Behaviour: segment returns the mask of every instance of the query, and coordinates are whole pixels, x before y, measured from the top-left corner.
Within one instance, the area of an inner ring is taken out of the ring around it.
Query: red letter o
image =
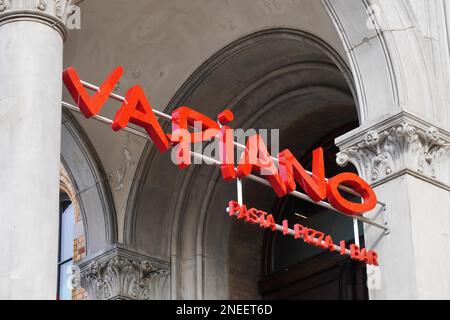
[[[360,215],[373,209],[377,203],[377,198],[373,190],[368,183],[355,174],[351,173],[342,173],[328,180],[327,189],[327,198],[330,204],[336,209],[342,212],[353,215]],[[344,198],[338,190],[338,186],[342,184],[349,187],[359,193],[363,199],[363,203],[358,203],[352,202]]]

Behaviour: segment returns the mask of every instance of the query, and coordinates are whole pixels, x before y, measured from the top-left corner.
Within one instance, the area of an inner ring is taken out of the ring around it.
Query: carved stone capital
[[[79,263],[81,285],[87,292],[89,300],[116,300],[120,299],[133,300],[143,300],[168,299],[169,285],[169,277],[170,271],[168,262],[132,251],[124,246],[115,245],[111,249],[92,258],[88,258]]]
[[[24,20],[40,22],[50,26],[58,31],[65,41],[67,35],[67,29],[66,25],[68,21],[76,12],[76,7],[84,0],[0,0],[0,26],[7,23]]]
[[[356,167],[359,173],[365,180],[374,185],[395,177],[403,172],[407,172],[424,179],[447,188],[450,184],[450,133],[406,112],[402,112],[396,115],[383,120],[376,124],[365,128],[359,128],[337,139],[336,143],[341,151],[337,156],[337,163],[341,166],[345,166],[350,162]]]

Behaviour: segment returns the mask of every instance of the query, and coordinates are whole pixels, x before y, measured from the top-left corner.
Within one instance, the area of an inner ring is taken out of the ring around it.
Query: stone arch
[[[88,139],[83,132],[72,115],[68,112],[64,110],[61,135],[61,161],[69,179],[72,183],[72,189],[71,196],[76,198],[76,202],[82,216],[86,239],[86,247],[87,255],[92,255],[116,242],[117,236],[116,218],[107,181],[104,173],[98,161],[95,152]]]
[[[69,175],[66,169],[62,163],[60,165],[60,192],[63,193],[67,194],[67,195],[73,204],[75,213],[75,215],[80,214],[81,214],[79,205],[77,201],[77,193]]]
[[[433,89],[430,85],[430,69],[425,59],[419,30],[414,29],[414,14],[407,2],[349,1],[322,0],[323,4],[336,28],[336,32],[347,55],[346,60],[325,43],[311,34],[293,29],[281,28],[268,29],[253,33],[233,42],[213,55],[200,66],[184,83],[166,108],[167,113],[184,103],[213,117],[225,107],[231,107],[240,121],[235,123],[236,127],[258,126],[258,119],[269,119],[274,108],[269,106],[290,97],[310,95],[341,97],[333,102],[347,110],[347,119],[359,122],[362,126],[402,111],[414,113],[428,119],[437,116],[436,107],[431,98]],[[220,196],[233,194],[233,186],[221,184],[218,170],[212,168],[192,167],[182,173],[170,163],[170,155],[159,155],[151,146],[147,146],[135,176],[136,180],[129,198],[125,224],[125,242],[145,251],[150,255],[171,261],[171,297],[176,298],[226,298],[230,296],[228,279],[230,267],[228,242],[210,243],[209,234],[221,235],[228,240],[231,230],[222,212],[226,204]],[[293,77],[289,70],[300,70],[306,66],[313,67],[315,75],[335,69],[334,76],[342,78],[331,85],[321,83],[284,91],[275,83],[273,87],[261,90],[272,76],[285,77],[285,83],[305,80]],[[289,124],[285,135],[299,134],[299,129],[305,122],[294,123],[296,119],[318,120],[313,117],[321,113],[317,108],[315,113],[298,115],[293,119],[281,119]],[[262,104],[261,110],[255,110],[247,98],[259,87],[261,96],[277,90],[277,97],[272,97]],[[373,4],[382,8],[380,16],[371,17],[368,10]],[[287,44],[296,39],[303,45],[294,49]],[[280,49],[279,54],[272,56],[260,48],[270,50]],[[142,217],[154,220],[154,227]],[[261,62],[261,58],[267,60],[254,66],[251,61]],[[313,141],[302,141],[305,147]],[[210,92],[214,89],[215,94],[212,100]],[[435,120],[448,122],[448,118]],[[366,28],[371,23],[376,28]],[[278,125],[275,121],[267,127]],[[211,212],[221,212],[217,216]],[[328,106],[327,112],[334,109]]]
[[[280,140],[288,142],[281,147],[292,147],[301,142],[302,148],[295,147],[298,154],[304,153],[321,133],[313,134],[292,140],[283,137],[298,135],[303,127],[311,123],[327,125],[331,128],[341,126],[343,121],[358,122],[358,116],[354,103],[351,73],[343,61],[326,43],[311,35],[294,29],[271,29],[258,32],[240,39],[221,50],[201,66],[180,89],[167,108],[166,113],[181,105],[188,105],[214,118],[225,106],[233,109],[237,119],[233,126],[237,128],[284,128]],[[224,213],[225,204],[233,194],[234,185],[222,182],[219,171],[215,168],[204,166],[191,166],[188,170],[181,171],[171,163],[169,154],[158,154],[152,147],[147,146],[136,175],[134,191],[128,202],[125,236],[126,244],[144,251],[151,256],[171,261],[171,286],[173,298],[228,298],[228,285],[229,263],[228,258],[230,249],[228,240],[232,225]],[[280,117],[280,109],[285,111]]]

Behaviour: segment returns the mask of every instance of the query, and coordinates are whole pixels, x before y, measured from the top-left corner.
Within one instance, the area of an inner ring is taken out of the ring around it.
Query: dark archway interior
[[[181,105],[189,106],[213,118],[226,107],[232,109],[236,120],[230,124],[233,128],[280,129],[280,149],[288,148],[299,158],[304,157],[320,140],[341,128],[351,129],[357,125],[358,117],[346,66],[328,46],[312,36],[293,30],[276,29],[260,32],[235,42],[220,51],[195,72],[179,91],[170,104],[169,111]],[[127,215],[126,240],[149,254],[172,261],[172,288],[177,288],[175,298],[259,298],[258,282],[261,278],[263,231],[254,226],[241,223],[228,217],[225,211],[228,201],[236,198],[235,183],[222,181],[218,168],[202,165],[196,165],[182,171],[171,163],[169,154],[161,155],[149,147],[143,158],[135,187],[136,195]],[[247,180],[244,184],[244,199],[246,204],[270,211],[278,200],[271,189]]]
[[[263,244],[262,265],[261,277],[259,281],[259,291],[265,299],[300,299],[365,300],[369,298],[367,288],[364,284],[366,280],[366,268],[364,264],[352,260],[348,257],[316,247],[278,232],[265,231]],[[343,239],[347,243],[354,243],[353,219],[304,200],[291,196],[287,196],[275,200],[270,212],[275,215],[277,222],[287,220],[290,227],[297,223],[305,227],[322,232],[327,236],[331,236],[335,245]],[[356,167],[350,166],[344,169],[337,165],[335,158],[338,149],[334,143],[334,139],[351,129],[356,124],[349,124],[332,132],[318,141],[314,147],[299,159],[306,169],[311,170],[312,150],[321,147],[324,152],[324,159],[327,177],[333,177],[343,171],[357,173]],[[362,246],[364,246],[364,231],[361,223],[359,224],[359,239]],[[357,197],[344,193],[347,199],[356,202],[360,201]]]

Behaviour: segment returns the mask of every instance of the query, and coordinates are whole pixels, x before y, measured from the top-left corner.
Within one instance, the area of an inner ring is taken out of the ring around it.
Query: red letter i
[[[289,233],[288,228],[288,222],[287,220],[283,220],[282,223],[283,230],[281,231],[283,231],[283,235],[287,235]]]
[[[340,253],[341,255],[345,255],[346,253],[346,243],[343,239],[341,242],[340,240],[340,248],[341,246]]]

